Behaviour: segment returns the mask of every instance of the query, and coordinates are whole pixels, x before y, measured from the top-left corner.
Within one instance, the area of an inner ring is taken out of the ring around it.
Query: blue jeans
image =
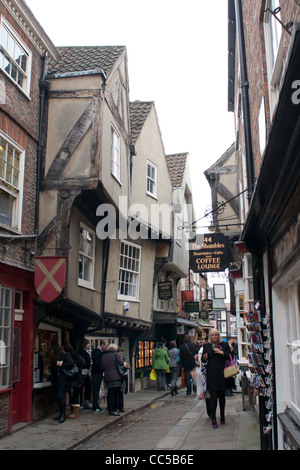
[[[185,369],[185,381],[187,390],[186,393],[187,395],[191,395],[192,391],[192,387],[195,394],[197,391],[196,385],[193,384],[193,381],[191,377],[190,378],[190,373],[193,368],[188,368],[190,369]]]
[[[155,369],[157,377],[157,389],[160,390],[164,390],[165,388],[166,379],[165,374],[165,370],[161,369]]]

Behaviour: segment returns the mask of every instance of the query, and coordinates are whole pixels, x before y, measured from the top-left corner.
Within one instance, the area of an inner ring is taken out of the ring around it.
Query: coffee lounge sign
[[[190,242],[190,248],[189,252],[190,262],[190,268],[195,272],[223,272],[228,265],[227,246],[227,240],[225,235],[221,233],[211,233],[209,234],[197,234],[194,240]]]

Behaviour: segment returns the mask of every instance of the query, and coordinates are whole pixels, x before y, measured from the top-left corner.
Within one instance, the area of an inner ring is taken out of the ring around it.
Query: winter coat
[[[194,358],[197,353],[197,348],[196,344],[190,341],[187,341],[180,345],[180,360],[181,366],[185,369],[193,369],[195,366],[195,360]]]
[[[169,367],[171,368],[180,367],[180,364],[177,363],[176,358],[178,357],[179,353],[179,349],[175,348],[169,349],[168,354],[170,358]]]
[[[96,374],[103,374],[103,370],[101,365],[102,357],[105,352],[97,347],[94,349],[93,349],[91,354],[92,364],[91,370],[92,376]]]
[[[227,389],[224,375],[225,361],[230,359],[230,350],[229,346],[227,342],[219,342],[219,347],[224,351],[224,355],[220,355],[215,353],[213,347],[211,343],[205,343],[203,347],[202,361],[205,363],[204,355],[207,354],[206,374],[207,378],[207,390],[212,391],[223,391]]]
[[[102,356],[101,365],[102,369],[104,372],[104,382],[106,383],[116,381],[121,381],[121,377],[118,371],[117,366],[116,364],[123,365],[123,361],[120,355],[116,351],[112,350],[106,350]]]
[[[166,350],[159,347],[158,348],[154,350],[152,360],[152,365],[154,369],[157,369],[166,370],[169,363],[170,359]]]
[[[91,357],[89,353],[85,350],[82,350],[80,353],[80,354],[83,358],[85,361],[85,365],[84,363],[83,369],[87,369],[90,370],[91,366]]]
[[[76,377],[68,377],[64,374],[63,369],[72,369],[74,366],[76,364],[78,367],[80,369],[79,365],[75,363],[75,359],[74,361],[73,357],[73,352],[71,357],[71,354],[65,353],[62,358],[62,365],[57,367],[58,372],[58,376],[60,388],[63,392],[66,392],[72,388],[82,384],[82,377],[81,370],[74,376]],[[76,356],[79,353],[75,353],[75,358]]]

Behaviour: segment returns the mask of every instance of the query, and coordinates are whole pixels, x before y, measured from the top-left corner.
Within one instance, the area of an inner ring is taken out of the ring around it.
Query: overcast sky
[[[233,114],[227,111],[227,0],[208,0],[115,0],[111,1],[93,0],[52,0],[48,2],[40,0],[26,0],[27,4],[56,47],[57,46],[126,45],[129,69],[130,100],[154,101],[156,107],[166,154],[188,152],[190,157],[194,204],[197,219],[203,216],[206,209],[211,203],[210,189],[203,172],[213,164],[230,146],[234,141]],[[198,225],[205,225],[208,219],[202,219]]]

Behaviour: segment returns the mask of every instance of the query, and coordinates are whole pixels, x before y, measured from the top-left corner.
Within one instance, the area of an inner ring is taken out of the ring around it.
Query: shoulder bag
[[[233,360],[231,354],[230,356],[230,361],[225,361],[224,375],[225,379],[230,378],[238,374],[239,373],[239,369],[237,365],[236,364],[235,360]]]
[[[128,370],[124,365],[120,365],[117,361],[117,356],[115,356],[116,358],[116,365],[118,372],[121,377],[121,378],[126,376],[128,374]]]
[[[75,363],[74,366],[72,368],[68,369],[62,368],[63,373],[69,378],[73,378],[74,377],[78,374],[79,370],[78,366]]]

